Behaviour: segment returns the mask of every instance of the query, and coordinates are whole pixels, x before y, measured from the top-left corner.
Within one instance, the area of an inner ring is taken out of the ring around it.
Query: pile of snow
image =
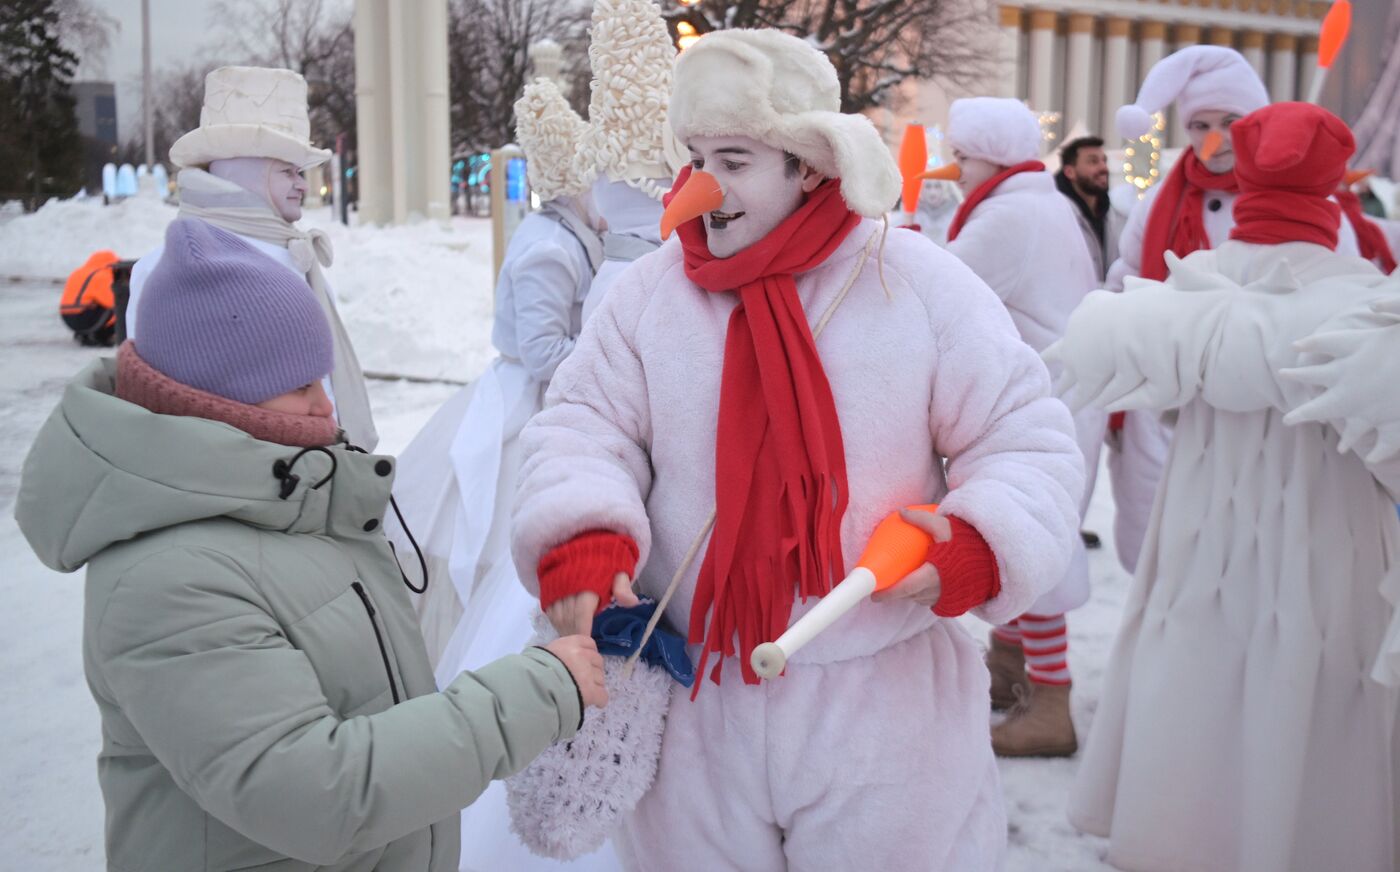
[[[334,246],[334,263],[327,272],[363,366],[368,371],[465,381],[476,377],[495,354],[489,343],[493,306],[491,263],[491,231],[489,219],[464,218],[391,227],[340,225],[328,207],[309,211],[300,226],[327,232]],[[123,258],[135,259],[158,246],[177,209],[156,199],[135,197],[107,207],[95,199],[53,200],[32,214],[15,218],[0,225],[0,277],[12,276],[62,278],[82,264],[93,251],[110,248]]]

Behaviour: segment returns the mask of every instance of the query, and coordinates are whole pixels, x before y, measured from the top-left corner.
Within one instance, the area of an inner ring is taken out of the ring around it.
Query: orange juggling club
[[[904,520],[898,512],[887,517],[876,527],[855,569],[810,611],[804,615],[774,642],[764,643],[755,648],[750,657],[750,665],[760,677],[771,680],[781,674],[789,658],[813,638],[873,593],[892,587],[924,563],[933,540],[926,532]],[[910,511],[938,512],[938,504],[909,506]]]
[[[926,172],[921,175],[921,179],[940,181],[951,181],[955,182],[961,179],[961,173],[960,166],[956,163],[950,163]]]
[[[1323,21],[1319,35],[1317,58],[1317,68],[1313,76],[1306,102],[1318,104],[1327,72],[1335,60],[1349,33],[1352,15],[1350,0],[1334,0]]]
[[[1206,135],[1203,141],[1199,157],[1203,161],[1209,161],[1218,151],[1224,141],[1223,135],[1217,131],[1211,130]]]
[[[678,227],[688,221],[717,209],[723,204],[724,194],[716,178],[705,171],[693,170],[683,187],[678,191],[664,210],[661,221],[661,237],[664,241]]]
[[[899,152],[899,165],[903,183],[902,192],[902,208],[911,223],[917,208],[923,181],[922,174],[927,164],[928,154],[925,128],[920,124],[911,123],[906,126]]]

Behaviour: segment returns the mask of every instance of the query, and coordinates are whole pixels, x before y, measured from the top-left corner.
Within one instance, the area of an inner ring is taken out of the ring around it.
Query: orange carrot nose
[[[1224,142],[1222,134],[1217,131],[1209,131],[1205,136],[1199,156],[1202,161],[1208,161],[1218,152]]]
[[[708,212],[716,210],[723,204],[724,194],[716,178],[704,171],[692,171],[690,177],[664,210],[661,221],[661,239],[668,239],[671,233],[679,226]]]
[[[961,174],[960,166],[956,163],[950,163],[926,172],[921,175],[921,179],[940,181],[951,181],[955,182],[960,180]]]
[[[1349,188],[1358,182],[1372,175],[1375,171],[1368,169],[1350,169],[1345,172],[1344,179],[1344,186]]]

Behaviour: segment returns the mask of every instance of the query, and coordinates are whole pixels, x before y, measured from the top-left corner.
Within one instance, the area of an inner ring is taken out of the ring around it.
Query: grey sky
[[[141,63],[141,0],[95,0],[95,5],[119,20],[122,28],[114,36],[104,70],[96,69],[86,60],[78,77],[109,80],[116,83],[119,137],[123,142],[139,127]],[[159,70],[163,65],[182,62],[213,43],[211,17],[212,0],[149,0],[151,15],[152,59],[153,69]]]

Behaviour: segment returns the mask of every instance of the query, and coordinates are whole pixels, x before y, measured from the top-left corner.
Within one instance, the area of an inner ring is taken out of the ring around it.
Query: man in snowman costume
[[[866,117],[840,114],[838,79],[828,59],[808,43],[781,32],[732,30],[708,34],[679,57],[670,120],[691,155],[662,221],[679,236],[635,263],[610,290],[551,384],[544,410],[527,426],[512,548],[522,576],[558,628],[587,629],[599,607],[639,592],[659,600],[676,578],[665,616],[688,637],[702,680],[672,698],[654,784],[615,839],[632,869],[809,869],[992,870],[1004,857],[1007,825],[987,728],[988,679],[977,645],[952,617],[971,611],[996,624],[1019,615],[1064,575],[1076,531],[1084,470],[1068,410],[1050,395],[1046,368],[1019,337],[1001,302],[971,271],[919,234],[887,231],[878,220],[897,199],[901,181],[888,149]],[[753,647],[775,638],[841,578],[879,520],[901,507],[937,501],[943,515],[907,514],[936,536],[925,565],[875,601],[865,602],[792,658],[783,677],[762,685],[748,664]]]
[[[307,187],[304,171],[328,161],[332,153],[310,145],[306,81],[291,70],[247,67],[222,67],[207,74],[200,126],[182,136],[171,146],[170,159],[180,170],[177,180],[181,217],[202,219],[237,235],[258,250],[306,280],[331,325],[334,341],[334,368],[325,385],[334,405],[336,418],[350,443],[372,451],[378,439],[363,375],[348,334],[338,315],[332,290],[322,270],[333,262],[329,238],[321,231],[304,231],[297,227]],[[161,258],[163,245],[139,259],[132,269],[126,327],[128,337],[137,338],[140,328],[135,319],[144,285]]]
[[[1062,336],[1072,311],[1098,283],[1092,256],[1070,205],[1039,158],[1042,139],[1037,117],[1019,100],[979,97],[955,100],[950,107],[947,135],[965,198],[948,230],[948,250],[970,267],[1002,299],[1023,340],[1038,352]],[[987,659],[993,709],[1012,709],[1012,715],[992,729],[993,748],[1001,756],[1070,756],[1078,749],[1071,713],[1066,613],[1087,603],[1090,592],[1088,559],[1081,537],[1073,536],[1073,558],[1066,576],[1019,617],[993,629]],[[1107,418],[1101,410],[1088,407],[1075,415],[1076,435],[1086,468],[1086,494],[1092,487]],[[1017,247],[1015,256],[1008,256],[1008,240]],[[1080,503],[1081,520],[1088,501]]]

